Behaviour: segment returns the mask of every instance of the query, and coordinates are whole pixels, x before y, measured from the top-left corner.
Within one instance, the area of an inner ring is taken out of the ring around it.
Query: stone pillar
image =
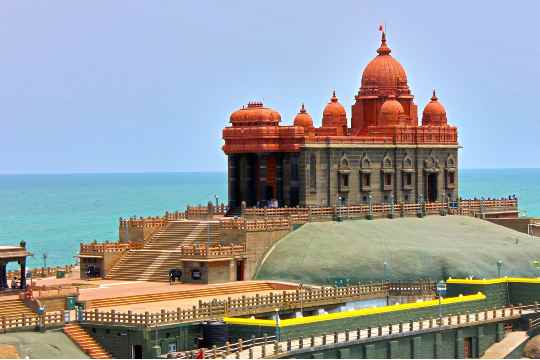
[[[267,154],[259,154],[257,157],[257,163],[258,167],[257,172],[257,201],[266,200],[267,196],[266,191],[267,193]]]
[[[237,155],[228,155],[228,198],[230,207],[235,207],[239,206],[240,202],[239,197],[239,183],[240,179],[239,174],[239,163]]]
[[[23,257],[19,259],[20,271],[20,289],[25,289],[26,287],[26,257]]]
[[[0,289],[6,289],[8,286],[7,277],[7,273],[6,264],[4,263],[0,263]]]

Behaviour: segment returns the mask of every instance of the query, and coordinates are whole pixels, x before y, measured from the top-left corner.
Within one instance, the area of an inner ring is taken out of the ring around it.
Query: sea
[[[28,259],[28,267],[54,266],[74,263],[81,242],[102,241],[116,241],[118,237],[118,221],[120,217],[161,215],[166,211],[184,210],[187,205],[205,204],[216,199],[220,202],[227,202],[227,175],[221,172],[200,173],[145,173],[99,174],[23,175],[0,175],[0,245],[14,245],[25,239],[29,251],[34,255]],[[540,217],[540,169],[461,169],[460,174],[460,195],[464,198],[499,197],[518,196],[521,215]]]

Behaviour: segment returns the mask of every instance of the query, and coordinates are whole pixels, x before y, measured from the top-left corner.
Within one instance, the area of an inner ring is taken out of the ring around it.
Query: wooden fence
[[[81,243],[80,246],[80,255],[91,254],[101,254],[109,252],[122,252],[133,249],[139,249],[144,247],[144,244],[140,243],[131,242],[127,243],[121,243],[117,242],[111,243],[105,242],[107,243],[91,243],[87,244]]]
[[[64,265],[66,266],[61,266],[41,268],[36,268],[27,270],[27,274],[30,273],[32,279],[41,278],[55,276],[58,271],[63,271],[67,274],[72,272],[74,265]],[[7,275],[8,279],[12,279],[15,277],[20,278],[20,270],[11,270],[13,271],[8,271]]]
[[[7,317],[0,318],[0,332],[4,333],[8,331],[15,331],[32,330],[38,328],[44,328],[60,326],[64,325],[64,313],[60,311],[54,312],[31,316],[24,315]]]
[[[230,298],[223,300],[214,300],[207,302],[199,301],[198,305],[188,309],[165,310],[155,313],[147,312],[143,313],[108,311],[101,311],[97,309],[82,311],[81,316],[83,322],[119,324],[137,326],[152,326],[166,324],[215,319],[233,315],[237,316],[272,311],[276,308],[287,309],[343,303],[362,299],[383,297],[392,293],[396,295],[421,295],[425,296],[434,295],[435,287],[435,282],[422,282],[412,283],[384,283],[362,284],[340,288],[329,287],[319,288],[304,288],[291,292],[285,291],[266,295],[244,296],[236,299]]]

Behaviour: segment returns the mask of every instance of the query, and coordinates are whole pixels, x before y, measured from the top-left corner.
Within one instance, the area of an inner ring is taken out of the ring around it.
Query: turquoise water
[[[187,204],[205,204],[217,195],[222,200],[226,199],[227,186],[225,173],[150,173],[146,174],[88,174],[66,175],[0,175],[0,244],[18,244],[23,238],[34,257],[29,259],[30,267],[43,265],[43,254],[47,253],[47,265],[61,265],[73,262],[80,242],[116,240],[118,236],[117,229],[119,217],[159,215],[166,211],[183,210]],[[486,196],[497,197],[515,194],[520,198],[520,208],[531,216],[540,216],[540,169],[499,170],[462,170],[460,174],[460,193],[465,198]]]

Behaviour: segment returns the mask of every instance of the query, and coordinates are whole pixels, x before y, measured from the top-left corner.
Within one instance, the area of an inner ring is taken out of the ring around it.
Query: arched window
[[[316,164],[316,158],[315,154],[311,154],[310,159],[309,165],[310,187],[311,190],[314,191],[316,190],[317,177]]]

